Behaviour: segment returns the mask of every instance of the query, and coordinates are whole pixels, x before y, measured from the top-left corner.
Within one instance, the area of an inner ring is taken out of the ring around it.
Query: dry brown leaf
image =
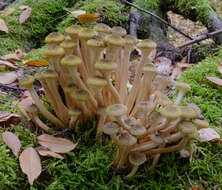
[[[0,126],[7,126],[5,125],[9,126],[9,124],[14,123],[12,124],[16,123],[15,124],[20,122],[20,115],[15,113],[9,113],[5,111],[1,112],[3,111],[0,111]]]
[[[200,142],[205,142],[220,138],[220,136],[216,131],[211,128],[204,128],[202,129],[201,129],[197,132],[199,132],[199,138]]]
[[[31,119],[27,113],[27,108],[34,103],[34,102],[29,92],[27,90],[26,92],[27,96],[21,100],[19,104],[18,105],[19,108],[23,115],[29,120],[31,120]]]
[[[52,151],[49,149],[42,146],[41,146],[37,148],[38,153],[42,156],[51,157],[62,159],[63,159],[65,158],[61,155]]]
[[[1,57],[0,57],[2,60],[6,60],[11,62],[12,60],[14,64],[14,61],[21,61],[21,60],[17,54],[15,53],[11,54],[8,54]]]
[[[216,77],[207,77],[207,79],[216,84],[222,86],[222,79],[220,79]]]
[[[30,7],[26,5],[21,5],[23,6],[19,6],[19,9],[24,10]]]
[[[9,84],[13,82],[17,79],[17,74],[14,72],[0,72],[0,83],[3,84]]]
[[[27,7],[23,6],[23,10],[25,10],[20,14],[19,19],[19,23],[23,24],[21,23],[23,23],[30,17],[32,9],[30,7],[26,6]]]
[[[0,18],[0,31],[2,31],[8,33],[8,29],[7,25],[6,25],[4,20]]]
[[[221,74],[222,74],[222,63],[221,61],[218,65],[218,69]]]
[[[28,147],[23,151],[19,157],[20,166],[23,172],[24,173],[28,176],[28,180],[31,186],[32,185],[33,185],[34,180],[38,177],[41,173],[42,168],[40,158],[38,154],[34,148],[30,147]]]
[[[18,137],[11,132],[3,132],[2,134],[2,138],[5,143],[12,151],[14,155],[18,158],[18,155],[21,147],[21,143]]]
[[[7,16],[11,14],[15,11],[15,8],[10,8],[0,11],[0,14],[4,16]]]
[[[74,149],[77,145],[77,143],[75,144],[71,141],[67,139],[63,138],[55,137],[51,135],[44,134],[42,135],[37,137],[39,144],[50,149],[52,151],[58,153],[66,153]]]
[[[17,70],[18,68],[19,67],[6,60],[0,60],[0,65],[3,65],[14,70]]]
[[[25,62],[26,65],[29,66],[41,67],[42,66],[48,66],[48,62],[44,60],[33,60]]]

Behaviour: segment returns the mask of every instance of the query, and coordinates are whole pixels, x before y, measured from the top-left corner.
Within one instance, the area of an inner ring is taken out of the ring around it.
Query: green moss
[[[161,0],[135,0],[134,3],[140,7],[146,10],[148,10],[154,13],[159,13],[160,11],[160,6]]]
[[[34,49],[29,52],[24,58],[26,60],[31,60],[42,59],[42,56],[44,48],[43,46],[42,48]]]
[[[73,10],[84,10],[88,13],[97,13],[101,16],[98,22],[101,22],[109,25],[110,26],[121,26],[125,28],[129,27],[128,26],[128,18],[123,13],[124,8],[120,3],[119,1],[115,0],[102,0],[104,1],[98,0],[88,0],[84,1],[80,1],[75,4],[73,8]],[[58,26],[58,30],[60,31],[64,31],[64,29],[72,24],[82,24],[75,18],[70,14],[69,14],[66,19],[63,20]]]
[[[60,17],[66,13],[63,9],[66,5],[66,2],[61,0],[51,1],[32,0],[28,0],[23,2],[9,6],[15,8],[15,11],[11,15],[7,16],[0,16],[0,18],[4,19],[9,29],[9,33],[5,34],[4,32],[0,32],[0,55],[3,55],[12,51],[19,47],[23,48],[28,49],[34,46],[38,46],[42,45],[43,40],[46,34],[52,31],[55,31],[55,26],[61,19]],[[22,11],[18,7],[22,5],[29,5],[32,9],[31,16],[22,25],[18,21],[19,16]]]

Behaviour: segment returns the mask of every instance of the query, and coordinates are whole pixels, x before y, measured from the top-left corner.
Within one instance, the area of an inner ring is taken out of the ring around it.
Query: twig
[[[141,8],[132,3],[131,3],[126,0],[121,0],[122,2],[131,6],[139,10],[148,14],[152,16],[160,21],[173,29],[182,35],[192,40],[193,40],[193,38],[181,31],[177,28],[166,21],[158,16],[151,12]]]
[[[10,89],[20,91],[25,91],[25,89],[20,87],[11,87],[4,84],[1,84],[0,82],[0,88],[6,89]]]
[[[205,34],[206,35],[202,35],[198,37],[197,38],[190,41],[184,43],[178,46],[178,48],[182,48],[188,46],[192,44],[197,43],[201,41],[212,37],[218,34],[222,33],[222,29],[218,30],[217,30],[213,32]]]

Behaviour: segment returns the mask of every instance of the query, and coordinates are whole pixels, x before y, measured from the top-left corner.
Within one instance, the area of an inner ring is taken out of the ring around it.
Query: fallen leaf
[[[169,76],[171,72],[171,68],[172,62],[171,60],[165,57],[159,57],[155,59],[154,63],[157,69],[157,71],[164,75]]]
[[[30,147],[28,147],[23,151],[19,157],[20,166],[23,172],[24,173],[28,176],[28,180],[31,186],[32,185],[33,185],[34,180],[38,177],[41,173],[42,168],[40,158],[38,154],[34,148]]]
[[[189,190],[204,190],[198,187],[190,187]]]
[[[220,79],[216,77],[207,77],[207,79],[216,84],[222,86],[222,79]]]
[[[19,19],[19,23],[23,24],[21,23],[23,23],[30,17],[32,10],[31,8],[27,6],[20,6],[24,8],[23,9],[24,11],[20,14]]]
[[[211,128],[203,128],[198,131],[199,133],[199,141],[201,142],[205,142],[220,138],[220,136],[216,131]]]
[[[23,115],[29,120],[31,120],[31,119],[27,112],[27,108],[34,103],[34,102],[29,92],[27,91],[25,92],[27,96],[26,96],[23,98],[22,99],[19,103],[18,106]]]
[[[15,8],[10,8],[0,11],[0,14],[4,15],[2,16],[7,16],[11,14],[15,11]]]
[[[18,137],[11,132],[3,132],[2,134],[2,138],[5,143],[12,151],[14,155],[18,158],[18,155],[21,147],[21,143]]]
[[[3,65],[9,68],[16,70],[18,69],[18,66],[15,65],[8,61],[4,60],[0,60],[0,65]]]
[[[15,52],[16,56],[20,59],[23,59],[25,56],[25,52],[21,49],[19,48],[15,50]]]
[[[13,82],[17,79],[17,74],[14,72],[0,72],[0,83],[3,84],[9,84]]]
[[[66,153],[74,149],[77,145],[77,143],[75,144],[71,141],[67,139],[63,138],[55,137],[51,135],[44,134],[42,135],[37,137],[37,139],[40,145],[41,145],[48,148],[52,151],[58,153]]]
[[[221,61],[218,65],[218,69],[221,75],[222,73],[222,63]]]
[[[33,60],[25,62],[26,65],[29,66],[41,67],[42,66],[48,66],[48,62],[44,60]]]
[[[0,31],[2,31],[8,33],[8,29],[7,25],[6,25],[4,20],[0,18]]]
[[[38,153],[42,156],[52,157],[62,159],[63,159],[65,158],[61,155],[52,151],[49,149],[42,146],[41,146],[37,148]]]
[[[9,124],[15,123],[15,124],[20,122],[20,115],[15,113],[10,113],[5,111],[1,112],[3,111],[0,111],[0,126],[7,126],[5,125],[9,126]]]
[[[24,10],[30,7],[26,5],[21,5],[23,6],[19,6],[19,9]]]
[[[82,14],[78,16],[77,15],[77,19],[81,22],[87,24],[95,22],[99,19],[99,16],[95,14]]]

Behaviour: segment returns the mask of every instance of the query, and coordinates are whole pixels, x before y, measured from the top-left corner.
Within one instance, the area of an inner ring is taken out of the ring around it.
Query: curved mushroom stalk
[[[82,111],[77,107],[74,107],[70,109],[69,110],[70,119],[69,124],[69,128],[73,128],[74,125],[80,115],[81,115]]]
[[[105,106],[101,106],[98,108],[98,112],[97,112],[99,116],[99,118],[96,134],[96,138],[98,139],[99,137],[99,142],[101,146],[102,144],[102,139],[101,137],[105,123],[107,117],[106,108]]]

